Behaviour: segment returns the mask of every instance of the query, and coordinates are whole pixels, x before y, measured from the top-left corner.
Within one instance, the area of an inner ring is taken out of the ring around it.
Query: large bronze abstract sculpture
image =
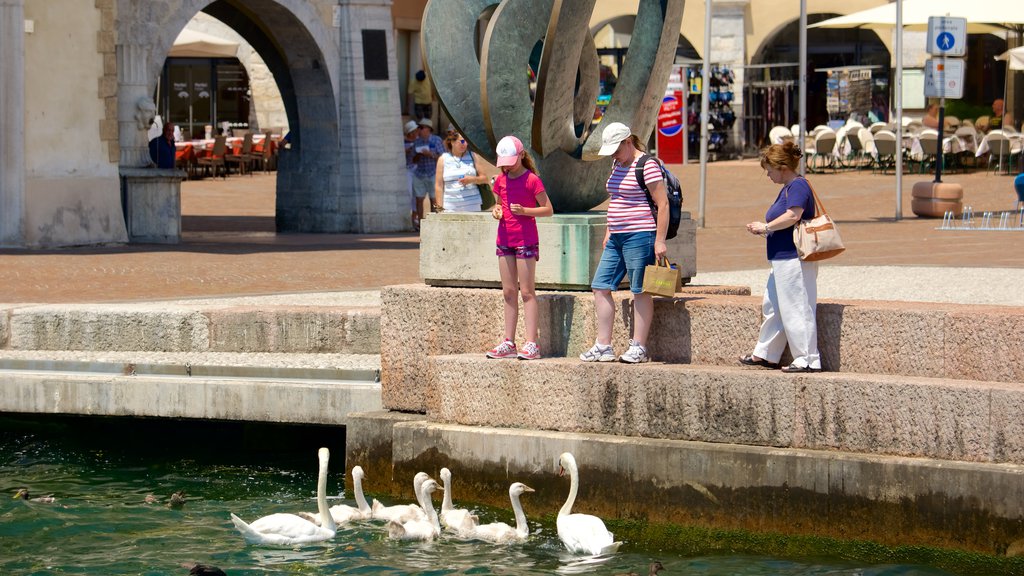
[[[644,140],[650,136],[675,54],[683,9],[684,0],[641,0],[626,58],[610,103],[599,125],[591,126],[599,84],[598,57],[589,23],[597,0],[430,0],[423,15],[422,49],[442,107],[477,153],[494,162],[494,144],[505,134],[517,135],[534,157],[555,209],[560,212],[587,211],[605,200],[604,182],[610,169],[610,160],[597,157],[603,124],[622,121]],[[530,57],[538,42],[543,42],[534,100],[531,96],[527,75]],[[476,49],[477,24],[493,8],[480,48],[479,60]]]

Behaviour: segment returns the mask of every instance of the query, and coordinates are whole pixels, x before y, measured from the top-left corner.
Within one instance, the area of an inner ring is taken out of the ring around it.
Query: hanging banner
[[[657,148],[658,156],[664,163],[673,164],[684,164],[683,149],[684,132],[683,103],[683,98],[681,90],[665,94],[658,114],[657,131]]]

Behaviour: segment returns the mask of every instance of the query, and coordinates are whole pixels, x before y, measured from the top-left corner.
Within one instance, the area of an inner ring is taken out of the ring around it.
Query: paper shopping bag
[[[644,274],[643,287],[643,292],[649,294],[667,297],[674,297],[676,292],[680,289],[680,283],[681,279],[679,269],[673,265],[672,266],[666,258],[662,258],[654,264],[646,266]]]

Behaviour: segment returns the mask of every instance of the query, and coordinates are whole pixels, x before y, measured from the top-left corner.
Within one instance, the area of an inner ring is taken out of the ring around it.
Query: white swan
[[[422,483],[420,491],[420,500],[425,504],[427,520],[410,520],[403,523],[393,520],[388,522],[388,534],[390,538],[405,540],[433,540],[440,535],[441,529],[437,514],[430,501],[432,493],[439,488],[435,480],[429,478]]]
[[[374,498],[371,508],[372,519],[388,521],[395,521],[401,523],[414,520],[427,520],[428,518],[423,506],[424,503],[421,497],[421,488],[424,481],[430,477],[424,472],[418,472],[413,481],[414,493],[420,505],[412,504],[406,504],[386,506]]]
[[[336,535],[336,526],[327,506],[326,489],[328,471],[329,451],[326,447],[318,450],[319,468],[317,491],[318,510],[322,525],[318,526],[296,514],[279,513],[268,515],[248,524],[232,513],[231,518],[236,528],[243,536],[247,542],[255,544],[286,545],[294,545],[329,540]]]
[[[570,552],[594,555],[610,554],[615,552],[622,543],[614,541],[613,533],[608,531],[601,519],[595,516],[584,514],[572,514],[571,510],[577,495],[579,480],[577,465],[574,456],[567,452],[561,455],[559,459],[559,476],[563,476],[565,471],[569,471],[571,484],[568,499],[559,511],[556,522],[558,536]]]
[[[357,507],[341,504],[333,506],[329,509],[331,515],[337,526],[353,521],[371,519],[371,508],[364,496],[362,488],[362,480],[365,476],[363,469],[357,465],[352,470],[354,495]],[[322,523],[318,513],[300,512],[296,514],[320,527]]]
[[[529,530],[525,514],[519,499],[524,492],[531,492],[535,491],[522,483],[516,482],[509,487],[509,494],[516,521],[516,527],[512,527],[507,524],[500,522],[476,526],[467,534],[469,538],[482,540],[498,544],[505,544],[525,541],[529,534]]]
[[[364,496],[362,485],[362,481],[365,475],[363,469],[357,465],[352,468],[353,490],[357,507],[341,504],[330,507],[330,513],[336,524],[343,524],[352,521],[369,519],[372,515],[372,511]]]
[[[454,508],[452,501],[452,477],[449,468],[441,468],[440,473],[444,490],[443,499],[440,516],[441,524],[451,531],[460,534],[464,534],[476,527],[479,521],[478,517],[474,515],[468,510]]]

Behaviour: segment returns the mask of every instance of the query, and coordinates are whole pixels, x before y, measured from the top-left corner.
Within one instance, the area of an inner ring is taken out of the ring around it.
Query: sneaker
[[[593,347],[579,356],[580,359],[585,362],[612,362],[616,360],[616,358],[611,345],[605,346],[596,343]]]
[[[517,358],[517,351],[515,343],[507,339],[485,354],[489,358],[496,359]]]
[[[630,344],[627,352],[618,357],[620,362],[629,363],[633,364],[638,363],[648,362],[649,358],[645,347],[637,343],[633,340],[630,340]]]
[[[542,358],[539,347],[535,342],[527,341],[524,345],[523,349],[518,353],[518,358],[522,360],[533,360]]]

